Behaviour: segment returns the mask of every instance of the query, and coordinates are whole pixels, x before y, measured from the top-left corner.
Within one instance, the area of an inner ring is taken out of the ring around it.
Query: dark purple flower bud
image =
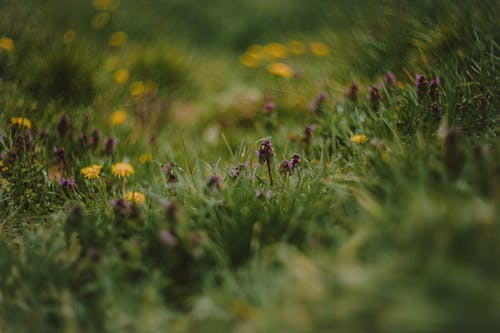
[[[81,132],[79,135],[78,140],[81,147],[81,148],[85,149],[89,146],[89,142],[90,143],[86,133],[85,132]]]
[[[65,114],[59,118],[57,125],[57,130],[60,136],[63,137],[70,133],[71,127],[71,121],[69,117]]]
[[[353,81],[346,91],[345,94],[345,96],[353,101],[356,101],[358,96],[359,91],[359,87],[357,83],[358,82]]]
[[[66,152],[64,148],[60,147],[53,147],[53,152],[60,160],[64,160],[65,156],[66,156]]]
[[[371,103],[372,110],[376,112],[377,112],[379,107],[379,103],[381,99],[380,90],[378,86],[375,85],[373,86],[368,87],[368,91],[369,95],[368,98]]]
[[[329,97],[328,93],[323,91],[324,92],[321,92],[314,98],[309,107],[310,111],[314,113],[318,114],[322,113],[324,104],[329,98]]]
[[[297,168],[300,164],[301,160],[301,156],[299,154],[295,153],[291,155],[291,160],[293,168]]]
[[[75,179],[70,178],[66,178],[62,177],[59,180],[59,184],[64,188],[73,188],[76,184],[76,183]]]
[[[293,162],[287,160],[283,160],[280,164],[279,166],[279,170],[282,175],[292,175],[293,171]]]
[[[246,170],[248,168],[249,164],[247,161],[245,164],[240,164],[235,167],[230,171],[230,175],[233,180],[237,179],[242,171]]]
[[[257,200],[267,199],[265,200],[267,200],[271,198],[272,196],[272,192],[271,190],[265,191],[257,190],[256,192],[256,196],[255,196]]]
[[[315,129],[316,129],[316,125],[314,124],[310,124],[312,125],[306,125],[304,129],[304,134],[303,141],[308,145],[312,143],[312,134]]]
[[[215,191],[220,190],[222,183],[222,177],[218,175],[214,175],[210,177],[209,178],[207,182],[207,186],[210,190]]]
[[[421,74],[416,74],[416,85],[418,101],[421,102],[424,98],[427,93],[428,86],[426,78]]]
[[[168,230],[162,230],[160,233],[160,239],[164,245],[170,248],[171,248],[175,247],[178,243],[178,241],[174,234],[173,234]]]
[[[266,101],[263,106],[265,111],[269,114],[271,114],[275,111],[276,107],[276,106],[275,102],[271,101]]]
[[[167,178],[167,182],[171,183],[177,181],[177,177],[175,174],[175,170],[177,167],[177,163],[173,162],[169,162],[162,167],[162,171],[163,171]]]
[[[92,149],[92,150],[96,150],[99,145],[101,137],[101,134],[99,130],[95,129],[94,129],[91,134],[90,144]]]
[[[109,137],[104,140],[104,146],[103,151],[105,155],[110,156],[114,154],[116,147],[118,143],[118,139],[113,137]]]
[[[259,151],[257,153],[258,158],[260,163],[271,163],[275,155],[274,150],[270,141],[269,140],[265,140],[261,143]]]
[[[388,88],[397,86],[397,82],[395,74],[391,71],[388,71],[384,79],[385,86]]]
[[[430,81],[429,86],[429,93],[432,102],[436,102],[437,104],[439,97],[440,93],[439,88],[440,82],[440,78],[438,75],[434,80]]]

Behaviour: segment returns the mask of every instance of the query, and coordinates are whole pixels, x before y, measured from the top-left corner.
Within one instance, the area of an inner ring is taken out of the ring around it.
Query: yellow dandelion
[[[153,157],[151,153],[145,153],[140,155],[139,160],[141,164],[145,164],[151,161],[152,161]]]
[[[135,202],[136,205],[140,205],[140,204],[144,203],[145,199],[145,195],[139,192],[128,192],[127,194],[126,192],[125,199],[126,201]]]
[[[330,54],[330,50],[328,46],[324,43],[323,42],[315,41],[316,42],[311,42],[309,45],[312,53],[317,56],[324,57],[329,55]]]
[[[357,145],[364,144],[368,141],[368,137],[366,135],[362,134],[356,134],[351,137],[351,142],[352,142]]]
[[[290,51],[290,53],[298,55],[303,54],[307,52],[307,48],[305,44],[303,42],[299,41],[292,41],[288,43]]]
[[[280,76],[285,78],[289,78],[294,76],[294,72],[292,68],[289,66],[283,63],[277,62],[279,63],[271,63],[267,68],[268,72],[274,75]]]
[[[95,15],[91,22],[91,26],[95,29],[101,29],[103,28],[109,23],[110,19],[110,14],[107,12],[100,12],[96,14]]]
[[[240,57],[240,61],[244,67],[253,68],[260,67],[261,64],[260,59],[250,54],[246,53]]]
[[[127,42],[128,37],[127,33],[123,32],[124,31],[120,31],[115,33],[110,37],[109,41],[109,45],[115,47],[117,47],[123,45]]]
[[[121,178],[128,177],[132,175],[135,171],[133,167],[129,164],[124,162],[120,162],[113,165],[112,166],[112,172],[114,176]]]
[[[266,44],[265,50],[266,54],[273,58],[281,59],[282,58],[286,58],[288,55],[288,49],[285,45],[278,43],[271,43],[267,45]]]
[[[88,166],[81,169],[80,172],[85,178],[91,180],[99,178],[102,168],[102,166],[100,165],[95,164]]]
[[[8,52],[13,52],[15,48],[15,45],[14,40],[8,37],[1,37],[0,40],[0,50],[2,50],[2,49]]]
[[[69,30],[65,32],[63,36],[63,43],[67,45],[71,43],[72,43],[75,38],[76,34],[76,31],[74,30]]]
[[[130,93],[132,97],[137,98],[142,98],[145,93],[146,88],[144,82],[140,81],[135,81],[137,82],[133,82],[130,86]]]
[[[262,46],[262,45],[254,44],[256,45],[251,45],[247,50],[246,54],[247,54],[255,58],[257,58],[259,59],[265,56],[265,47]]]
[[[123,124],[127,119],[127,115],[126,111],[122,110],[123,109],[120,109],[113,111],[109,117],[109,123],[113,126],[115,126]]]
[[[29,129],[31,128],[31,122],[28,118],[22,117],[13,117],[12,119],[11,117],[11,122],[13,125],[17,125],[19,127],[23,127]]]
[[[119,84],[123,84],[128,81],[129,77],[129,73],[128,69],[124,69],[124,68],[116,71],[114,75],[114,81]]]

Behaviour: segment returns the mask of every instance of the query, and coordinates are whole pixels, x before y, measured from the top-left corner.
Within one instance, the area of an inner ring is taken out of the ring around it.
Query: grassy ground
[[[500,332],[500,228],[499,55],[497,19],[500,11],[498,1],[318,1],[248,1],[220,0],[202,4],[189,1],[16,1],[6,0],[0,6],[0,332],[353,332]]]

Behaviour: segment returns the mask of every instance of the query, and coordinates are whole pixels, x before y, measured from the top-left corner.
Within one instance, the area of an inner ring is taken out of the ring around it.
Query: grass
[[[498,30],[495,23],[499,8],[495,1],[419,1],[382,1],[376,5],[363,1],[289,1],[214,1],[210,8],[184,1],[150,1],[147,5],[130,1],[74,1],[68,4],[54,1],[7,1],[0,6],[0,245],[0,332],[130,332],[184,331],[328,332],[498,332],[500,231],[498,204],[500,197],[498,122],[499,68]],[[306,52],[293,52],[291,41],[300,41]],[[285,45],[289,55],[275,55]]]

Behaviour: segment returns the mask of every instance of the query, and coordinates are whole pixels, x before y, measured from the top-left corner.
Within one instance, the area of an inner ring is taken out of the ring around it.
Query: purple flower
[[[280,164],[279,166],[279,170],[282,175],[292,175],[293,171],[293,166],[294,166],[293,162],[287,160],[283,160]]]
[[[87,252],[87,256],[90,260],[94,261],[98,261],[100,259],[101,255],[100,251],[97,249],[93,247],[90,247]]]
[[[263,106],[265,111],[269,114],[273,113],[275,111],[276,107],[276,106],[275,102],[271,101],[266,101]]]
[[[116,147],[118,143],[118,139],[113,137],[109,137],[104,140],[104,146],[103,150],[104,154],[109,156],[114,154]]]
[[[60,136],[62,137],[66,136],[69,132],[71,128],[71,121],[69,117],[65,114],[59,118],[57,125],[57,130]]]
[[[171,183],[177,181],[177,177],[174,172],[177,167],[177,163],[173,162],[169,162],[162,167],[162,170],[167,177],[167,182]]]
[[[378,86],[374,85],[369,87],[368,86],[368,91],[369,95],[368,98],[371,103],[371,106],[374,111],[377,112],[379,107],[379,103],[381,99],[380,89]]]
[[[357,83],[358,82],[353,81],[346,91],[345,94],[345,96],[353,101],[356,101],[358,96],[359,91],[359,87]]]
[[[304,135],[303,140],[307,145],[311,144],[312,140],[312,134],[315,129],[316,129],[316,125],[314,124],[310,124],[312,125],[306,125],[304,129]]]
[[[237,179],[242,171],[248,169],[249,165],[249,163],[248,161],[243,164],[240,164],[230,170],[230,175],[233,180]]]
[[[259,158],[259,162],[263,164],[264,163],[271,163],[275,155],[274,150],[270,141],[269,140],[265,140],[261,143],[259,151],[255,152]]]
[[[421,74],[416,74],[416,85],[418,101],[421,102],[424,98],[427,93],[428,86],[427,85],[427,81],[425,77]]]
[[[64,148],[60,147],[53,147],[53,152],[60,160],[64,160],[65,156],[66,156],[66,152]]]
[[[393,87],[397,86],[397,82],[395,74],[391,71],[387,71],[386,75],[384,79],[385,86],[388,88],[392,86]]]
[[[43,140],[48,138],[49,134],[49,131],[46,129],[39,129],[37,135],[38,133],[38,137]]]
[[[212,190],[212,191],[216,191],[220,189],[222,184],[222,177],[219,175],[214,175],[208,178],[207,184],[208,188]]]
[[[94,129],[91,134],[90,144],[92,149],[92,150],[96,150],[99,145],[101,134],[99,130],[95,129]]]
[[[171,248],[175,247],[178,243],[178,241],[174,234],[173,234],[168,230],[162,230],[160,233],[160,239],[164,245],[165,245],[170,248]]]
[[[429,93],[432,102],[438,102],[440,92],[439,89],[440,82],[440,78],[438,75],[434,80],[430,81],[429,86]]]
[[[316,113],[318,114],[322,112],[323,107],[325,103],[329,98],[329,97],[328,93],[323,91],[324,92],[321,92],[315,97],[311,103],[309,108],[311,112]]]
[[[64,188],[73,188],[76,184],[76,183],[75,179],[70,178],[66,178],[62,177],[59,180],[59,184]]]
[[[291,161],[293,168],[297,168],[300,164],[301,160],[301,156],[299,154],[295,153],[291,155]]]
[[[273,191],[269,190],[265,192],[257,189],[255,198],[259,200],[265,199],[267,200],[271,198],[272,196],[272,192]]]

